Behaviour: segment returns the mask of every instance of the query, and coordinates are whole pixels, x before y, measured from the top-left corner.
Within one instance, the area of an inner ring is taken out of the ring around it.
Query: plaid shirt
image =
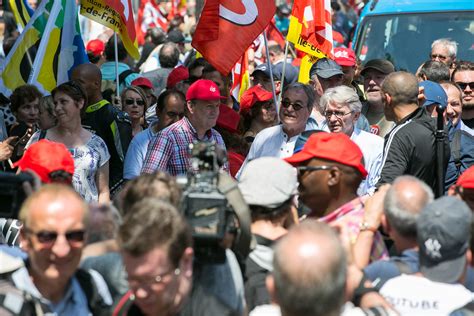
[[[342,206],[319,220],[328,224],[335,223],[342,223],[348,230],[351,243],[355,243],[356,240],[360,231],[360,224],[362,223],[364,216],[364,204],[367,197],[358,197],[343,205]],[[375,234],[371,251],[370,262],[382,259],[388,259],[388,253],[381,235],[378,231]]]
[[[189,148],[189,144],[198,141],[216,142],[216,144],[225,150],[225,144],[220,134],[213,129],[208,130],[203,139],[199,140],[195,129],[186,117],[173,124],[161,131],[150,141],[141,173],[152,173],[158,170],[164,171],[174,176],[186,174],[191,167],[190,163]],[[227,162],[223,167],[224,170],[228,170]]]

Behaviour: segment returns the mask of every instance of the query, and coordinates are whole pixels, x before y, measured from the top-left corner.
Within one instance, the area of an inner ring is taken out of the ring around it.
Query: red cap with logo
[[[139,77],[135,79],[131,82],[132,87],[133,86],[135,86],[142,87],[152,89],[154,88],[152,82],[147,78],[143,77]]]
[[[36,143],[32,144],[25,152],[21,159],[14,164],[14,167],[19,167],[20,170],[24,171],[29,169],[35,172],[40,178],[43,183],[50,183],[51,181],[49,176],[51,172],[62,170],[74,175],[74,161],[72,156],[64,144],[53,142],[43,139]]]
[[[467,189],[474,189],[474,166],[471,166],[471,167],[465,170],[459,177],[456,183],[457,186],[460,187]]]
[[[205,101],[221,100],[222,98],[220,94],[218,86],[214,82],[210,80],[204,79],[200,79],[193,83],[189,88],[186,95],[186,101],[193,100],[207,100]]]
[[[310,136],[302,150],[290,157],[285,159],[289,163],[293,165],[297,165],[303,162],[314,158],[318,158],[332,161],[355,168],[359,171],[364,179],[368,175],[363,163],[363,155],[359,147],[346,135],[342,133],[318,133]]]
[[[259,85],[257,85],[250,88],[243,93],[240,99],[240,111],[242,114],[246,114],[255,104],[255,102],[272,100],[273,96],[272,93],[264,89]]]
[[[94,56],[97,56],[103,53],[105,49],[105,45],[104,42],[98,39],[94,39],[89,41],[86,46],[86,50],[92,52]]]
[[[337,64],[341,66],[355,66],[356,64],[356,56],[354,51],[348,48],[340,47],[338,47],[334,49],[334,58]]]
[[[173,69],[169,74],[167,79],[167,83],[166,87],[169,89],[170,88],[174,88],[178,82],[185,80],[189,78],[189,71],[186,67],[181,65]]]

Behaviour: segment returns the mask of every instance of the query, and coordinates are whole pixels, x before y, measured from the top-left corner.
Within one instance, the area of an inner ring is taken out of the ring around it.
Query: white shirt
[[[368,173],[367,178],[361,182],[357,192],[360,197],[366,194],[372,195],[375,191],[375,186],[377,183],[380,175],[383,157],[384,139],[381,137],[374,134],[363,131],[355,127],[350,139],[358,145],[362,152],[364,157],[365,167]]]
[[[252,144],[248,154],[242,166],[236,176],[238,179],[247,162],[262,157],[271,157],[286,158],[293,155],[295,145],[298,138],[299,134],[290,138],[283,130],[281,123],[280,125],[275,126],[264,129],[257,134]]]
[[[430,280],[423,277],[411,275],[402,275],[386,282],[379,293],[386,298],[389,303],[403,316],[416,316],[433,315],[437,316],[448,315],[455,310],[462,307],[473,300],[473,294],[461,284],[449,284],[430,281]]]

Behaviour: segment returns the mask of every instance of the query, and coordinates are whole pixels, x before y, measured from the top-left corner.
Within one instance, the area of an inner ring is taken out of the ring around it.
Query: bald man
[[[395,122],[395,126],[385,137],[384,156],[380,178],[377,186],[387,183],[392,183],[396,177],[406,174],[414,176],[422,180],[430,186],[435,193],[437,189],[436,162],[436,147],[435,143],[436,121],[428,113],[424,107],[420,107],[418,103],[418,82],[416,77],[411,73],[399,71],[389,74],[382,83],[381,91],[384,104],[384,113],[387,120]],[[446,137],[444,152],[444,176],[449,158],[449,145]]]
[[[339,315],[345,300],[346,272],[347,268],[345,252],[339,239],[334,230],[327,225],[313,220],[307,220],[290,230],[288,234],[279,241],[276,247],[273,262],[273,274],[267,278],[267,286],[273,301],[280,306],[282,316],[295,316],[299,315],[312,316],[326,316]]]
[[[35,300],[41,301],[43,311],[56,313],[60,315],[107,315],[112,302],[110,294],[106,288],[102,288],[104,281],[96,271],[94,275],[87,271],[78,269],[86,234],[85,229],[88,216],[88,209],[86,204],[80,196],[70,187],[57,184],[50,184],[42,187],[25,201],[20,211],[19,217],[23,224],[21,232],[22,248],[28,253],[28,259],[26,265],[11,273],[11,277],[6,279],[12,280],[16,288],[26,292]]]
[[[111,198],[120,189],[123,183],[123,161],[132,137],[132,132],[131,123],[127,114],[115,107],[102,97],[101,91],[102,75],[100,70],[95,64],[83,64],[76,67],[72,72],[71,79],[81,84],[86,90],[88,101],[82,120],[82,125],[87,129],[101,137],[105,142],[111,156],[109,170],[109,183]]]
[[[419,271],[419,266],[416,223],[420,213],[427,204],[432,202],[434,197],[433,192],[430,187],[423,182],[413,176],[405,175],[397,178],[387,192],[384,201],[384,208],[381,222],[385,231],[393,241],[396,250],[399,256],[394,256],[387,260],[381,260],[374,262],[365,268],[365,272],[369,279],[373,281],[380,287],[387,281],[404,273],[414,273]]]

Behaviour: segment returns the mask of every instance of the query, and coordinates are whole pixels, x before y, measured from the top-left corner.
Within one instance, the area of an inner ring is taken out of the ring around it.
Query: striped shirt
[[[217,145],[225,150],[225,145],[221,136],[216,130],[212,129],[208,130],[204,136],[204,138],[200,140],[196,131],[187,118],[184,118],[173,124],[161,131],[150,141],[141,173],[152,173],[156,171],[163,171],[168,173],[173,176],[181,175],[185,175],[191,167],[190,162],[189,145],[197,141],[215,142]],[[227,162],[223,167],[224,170],[228,170]]]

